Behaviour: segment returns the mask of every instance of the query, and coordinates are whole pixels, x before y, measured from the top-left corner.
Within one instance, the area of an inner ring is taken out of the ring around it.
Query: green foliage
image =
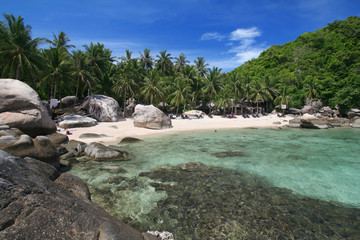
[[[352,16],[343,21],[336,21],[317,31],[305,33],[298,37],[295,41],[289,42],[281,46],[274,45],[265,51],[256,59],[247,62],[233,71],[241,75],[245,75],[249,76],[251,83],[265,75],[270,76],[274,81],[278,92],[282,92],[280,86],[287,83],[287,91],[292,100],[292,106],[299,107],[303,106],[306,98],[312,99],[318,98],[332,107],[339,105],[343,114],[349,109],[355,107],[359,107],[360,103],[359,99],[360,69],[360,17]]]

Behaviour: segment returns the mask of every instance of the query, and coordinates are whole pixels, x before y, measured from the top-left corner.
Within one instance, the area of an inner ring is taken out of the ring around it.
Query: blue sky
[[[1,12],[16,15],[21,15],[24,19],[25,23],[31,25],[33,37],[44,37],[52,40],[52,33],[56,34],[63,30],[70,38],[72,43],[79,48],[85,44],[100,42],[113,51],[113,55],[119,57],[125,54],[126,49],[133,51],[133,56],[137,57],[146,48],[151,49],[151,54],[155,59],[161,50],[166,50],[174,57],[178,57],[180,53],[184,53],[191,62],[198,57],[204,57],[209,64],[221,68],[226,72],[232,70],[246,61],[258,56],[260,52],[273,45],[280,45],[293,40],[303,33],[317,30],[336,20],[343,20],[352,15],[360,16],[360,0],[240,0],[236,1],[222,0],[101,0],[94,1],[90,0],[30,0],[0,0]]]

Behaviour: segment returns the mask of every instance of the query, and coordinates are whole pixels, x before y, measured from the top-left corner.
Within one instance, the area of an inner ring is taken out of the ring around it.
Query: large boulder
[[[0,239],[25,239],[40,240],[47,239],[51,240],[60,239],[78,239],[101,240],[109,239],[132,240],[143,240],[144,236],[139,232],[110,215],[89,200],[88,190],[86,186],[79,178],[67,175],[60,177],[56,169],[49,165],[33,159],[24,159],[12,156],[0,150]]]
[[[28,85],[18,80],[8,79],[0,79],[0,86],[1,84],[0,93],[0,125],[9,125],[7,126],[18,128],[25,133],[33,137],[50,134],[56,131],[56,125],[52,120],[36,92]]]
[[[320,118],[310,114],[304,114],[300,119],[301,123],[300,126],[304,128],[324,129],[327,129],[333,127],[327,120],[328,119]]]
[[[93,95],[86,98],[85,98],[81,106],[82,108],[86,110],[88,114],[89,114],[98,121],[101,122],[116,122],[125,120],[123,112],[122,112],[118,103],[116,100],[110,97],[102,95]]]
[[[93,118],[77,115],[74,115],[70,116],[66,116],[60,119],[58,125],[59,127],[64,128],[68,128],[85,127],[89,127],[97,125],[97,120],[96,120]]]
[[[134,121],[134,123],[133,121],[135,127],[139,127],[153,129],[166,129],[171,127],[171,119],[166,116],[162,111],[152,105],[142,105],[138,104],[135,108],[135,111],[133,115]]]

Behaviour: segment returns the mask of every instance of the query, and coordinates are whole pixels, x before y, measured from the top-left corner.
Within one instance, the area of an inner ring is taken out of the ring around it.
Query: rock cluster
[[[0,132],[0,149],[5,151],[13,155],[20,157],[31,157],[39,160],[54,166],[55,167],[60,167],[59,152],[52,142],[53,141],[59,141],[59,138],[56,133],[52,134],[49,139],[47,136],[38,136],[34,139],[27,135],[18,129],[14,128],[6,128],[6,126],[2,126]]]
[[[41,101],[37,93],[30,87],[26,84],[18,80],[8,79],[0,79],[0,86],[1,84],[0,93],[0,125],[7,125],[11,127],[20,129],[24,133],[33,137],[50,134],[56,131],[56,125],[52,120],[48,113],[47,109]]]
[[[133,115],[134,121],[134,125],[135,127],[139,127],[153,129],[164,129],[172,127],[171,123],[171,119],[166,116],[162,111],[152,105],[142,105],[138,104],[135,108],[135,111]]]
[[[59,174],[56,169],[49,165],[30,158],[24,159],[12,156],[9,154],[0,150],[0,239],[30,239],[34,240],[53,239],[83,239],[104,240],[112,239],[135,240],[144,240],[144,235],[113,217],[91,202],[88,187],[78,178],[68,174]]]

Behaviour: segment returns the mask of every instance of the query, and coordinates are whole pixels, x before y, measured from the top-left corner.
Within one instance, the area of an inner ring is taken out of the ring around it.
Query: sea
[[[89,186],[93,201],[114,216],[143,232],[156,230],[172,232],[176,239],[360,239],[360,129],[346,128],[337,128],[324,130],[281,128],[272,129],[250,129],[212,130],[162,134],[142,137],[140,142],[125,144],[113,144],[130,153],[130,160],[81,161],[70,169],[70,173],[82,178]]]

